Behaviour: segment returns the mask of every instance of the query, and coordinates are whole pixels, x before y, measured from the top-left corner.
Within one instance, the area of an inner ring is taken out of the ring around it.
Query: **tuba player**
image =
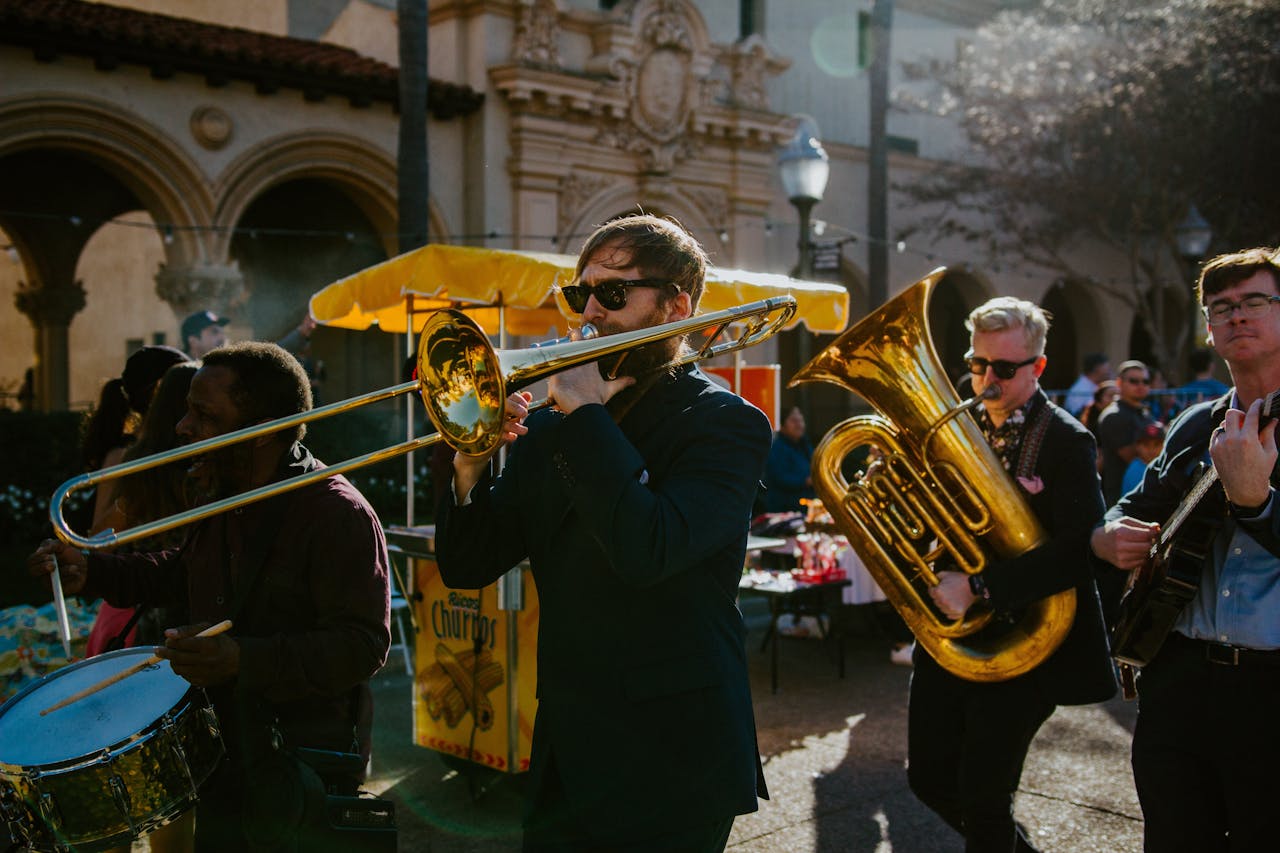
[[[1000,296],[973,310],[965,323],[971,334],[971,350],[965,358],[976,396],[995,386],[1000,395],[981,404],[975,413],[979,428],[1050,537],[1044,544],[1014,558],[995,562],[977,575],[945,570],[931,593],[935,604],[950,618],[959,618],[980,599],[986,599],[997,616],[976,638],[1009,629],[1011,616],[1039,599],[1073,588],[1077,594],[1075,621],[1065,641],[1049,659],[1027,674],[1000,682],[980,683],[964,679],[944,669],[917,643],[909,704],[908,782],[915,795],[964,836],[966,853],[1005,853],[1035,850],[1013,819],[1012,806],[1026,754],[1036,732],[1058,704],[1083,704],[1106,700],[1117,691],[1097,592],[1088,557],[1089,534],[1103,514],[1094,437],[1066,412],[1050,402],[1039,385],[1049,321],[1045,311],[1031,302]]]

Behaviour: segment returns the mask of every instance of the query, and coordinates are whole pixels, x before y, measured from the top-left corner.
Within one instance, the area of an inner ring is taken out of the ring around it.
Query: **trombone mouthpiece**
[[[584,323],[579,330],[581,336],[580,340],[586,340],[598,337],[599,333],[598,329],[591,323]],[[572,336],[565,336],[560,338],[534,343],[532,347],[537,348],[573,342]]]

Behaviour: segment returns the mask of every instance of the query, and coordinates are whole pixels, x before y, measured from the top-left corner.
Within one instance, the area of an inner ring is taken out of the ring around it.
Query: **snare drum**
[[[217,719],[204,694],[173,673],[169,661],[162,661],[61,709],[41,717],[40,711],[151,656],[152,648],[130,648],[100,655],[55,671],[24,689],[0,708],[0,815],[16,839],[37,850],[101,850],[126,844],[179,816],[195,804],[198,788],[219,763],[224,751]]]

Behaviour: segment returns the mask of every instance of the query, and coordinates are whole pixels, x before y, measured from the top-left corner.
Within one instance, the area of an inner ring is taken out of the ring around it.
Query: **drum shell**
[[[4,743],[0,743],[0,795],[12,834],[22,834],[34,850],[76,849],[90,851],[121,846],[176,818],[195,804],[199,785],[215,770],[224,752],[217,719],[202,690],[187,687],[163,660],[149,673],[140,673],[102,691],[99,701],[128,701],[151,705],[140,713],[151,719],[137,730],[84,754],[44,763],[10,762]],[[21,705],[24,713],[60,701],[56,679],[69,676],[78,668],[103,672],[103,678],[150,655],[151,649],[127,649],[95,657],[52,673],[22,691],[0,709],[0,724]],[[65,725],[94,727],[95,720],[76,715],[77,706],[92,716],[94,708],[89,697],[49,715],[65,715]],[[117,691],[116,698],[104,695],[137,678],[132,694]],[[171,698],[185,687],[176,700]]]

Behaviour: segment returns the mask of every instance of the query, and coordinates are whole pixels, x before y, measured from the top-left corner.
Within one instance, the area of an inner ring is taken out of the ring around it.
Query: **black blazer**
[[[1096,444],[1093,435],[1073,417],[1049,401],[1043,392],[1038,392],[1027,419],[1032,425],[1046,405],[1051,418],[1028,482],[1017,486],[1050,537],[1048,542],[1017,557],[990,565],[983,574],[996,611],[1014,611],[1049,595],[1074,587],[1077,597],[1075,620],[1066,640],[1048,660],[1022,678],[1032,679],[1045,697],[1057,704],[1084,704],[1103,701],[1114,695],[1117,687],[1090,557],[1089,539],[1104,510],[1096,466]],[[1025,436],[1019,457],[1029,448]]]
[[[554,762],[567,798],[588,825],[616,835],[660,817],[668,827],[756,811],[758,795],[767,797],[759,765],[744,646],[745,630],[736,602],[750,512],[772,437],[764,415],[689,366],[647,390],[617,425],[604,406],[585,406],[568,416],[546,409],[528,418],[529,433],[515,442],[501,477],[476,485],[468,505],[460,507],[447,495],[437,517],[436,546],[441,574],[448,586],[472,588],[488,584],[527,556],[539,592],[538,708],[533,737],[529,802],[535,802],[547,763]]]

